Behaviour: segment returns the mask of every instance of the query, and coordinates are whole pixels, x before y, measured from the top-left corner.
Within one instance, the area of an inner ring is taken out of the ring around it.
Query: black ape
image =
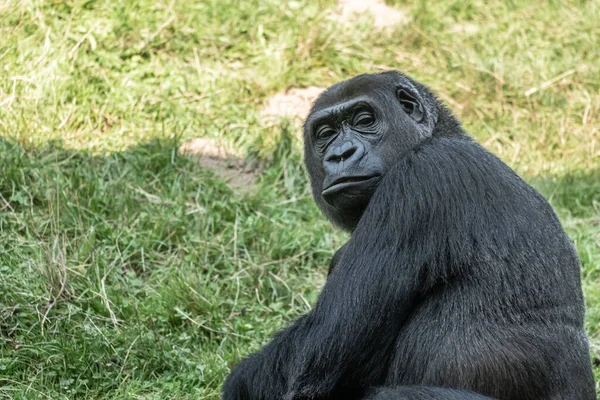
[[[331,87],[316,102],[305,124],[305,159],[316,203],[335,224],[353,232],[350,240],[335,256],[328,280],[313,310],[279,333],[268,345],[239,364],[223,387],[223,399],[482,399],[486,396],[502,399],[596,399],[587,340],[583,327],[584,310],[578,257],[548,202],[501,161],[470,139],[454,116],[423,85],[397,72],[359,76]]]

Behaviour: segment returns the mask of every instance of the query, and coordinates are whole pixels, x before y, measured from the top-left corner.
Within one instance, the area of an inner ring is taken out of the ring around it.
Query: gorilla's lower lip
[[[322,195],[325,196],[330,195],[336,192],[355,185],[367,182],[374,179],[379,178],[379,175],[372,175],[370,176],[354,176],[342,177],[337,179],[331,184],[323,190]]]

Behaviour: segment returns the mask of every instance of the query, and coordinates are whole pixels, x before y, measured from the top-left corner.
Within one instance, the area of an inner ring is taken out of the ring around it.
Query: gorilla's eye
[[[331,127],[326,125],[317,129],[316,134],[317,138],[321,139],[325,139],[329,138],[335,134],[335,130]]]
[[[355,126],[360,126],[365,127],[370,125],[374,123],[375,119],[372,113],[364,111],[365,112],[360,112],[355,115],[353,119],[352,124]]]

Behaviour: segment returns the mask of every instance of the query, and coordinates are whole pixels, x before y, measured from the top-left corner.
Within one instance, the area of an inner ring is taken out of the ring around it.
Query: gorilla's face
[[[396,73],[384,77],[387,84],[382,86],[381,75],[377,75],[376,87],[373,75],[362,75],[332,87],[317,100],[305,123],[305,160],[316,202],[332,221],[346,229],[353,230],[386,172],[393,167],[404,153],[429,134],[425,120],[425,109],[417,89],[403,76]]]
[[[328,204],[339,210],[343,210],[367,204],[383,175],[389,166],[391,160],[386,160],[383,153],[378,150],[386,131],[385,124],[376,105],[367,97],[358,97],[318,111],[312,114],[310,120],[313,144],[313,150],[320,163],[324,173],[321,190],[321,195]]]

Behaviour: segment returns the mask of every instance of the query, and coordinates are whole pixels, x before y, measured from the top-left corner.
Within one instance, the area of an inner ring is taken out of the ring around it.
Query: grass
[[[600,1],[574,1],[388,1],[411,15],[411,23],[390,31],[376,30],[366,15],[347,27],[327,17],[334,1],[150,0],[0,0],[0,397],[19,399],[70,398],[216,399],[231,364],[263,345],[274,332],[310,308],[323,284],[330,257],[347,237],[330,226],[313,204],[302,167],[298,124],[283,120],[274,124],[260,118],[260,108],[269,96],[289,87],[326,86],[359,73],[397,68],[432,86],[465,123],[466,129],[549,198],[580,253],[587,306],[586,328],[593,343],[600,344],[600,48]],[[178,144],[191,137],[217,138],[266,163],[258,191],[247,196],[234,192],[216,175],[177,153]],[[600,350],[593,351],[596,377],[600,379]]]

